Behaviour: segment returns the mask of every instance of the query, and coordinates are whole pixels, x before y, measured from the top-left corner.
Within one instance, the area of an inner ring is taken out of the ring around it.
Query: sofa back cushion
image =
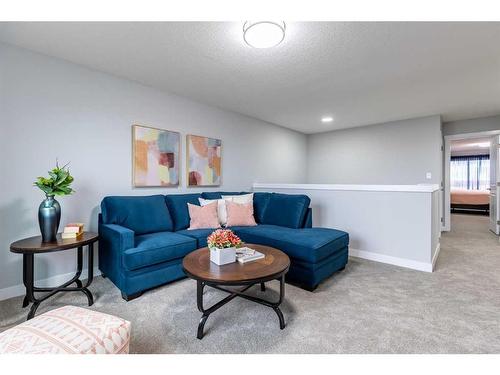
[[[253,197],[254,211],[254,216],[257,223],[263,223],[264,218],[264,214],[270,200],[272,193],[262,192],[255,192]]]
[[[196,205],[200,205],[198,198],[202,197],[200,193],[194,193],[192,194],[174,194],[165,196],[165,200],[171,215],[173,222],[174,231],[182,230],[189,227],[190,220],[187,202]]]
[[[165,231],[173,231],[173,223],[163,195],[152,195],[150,196],[109,196],[104,198],[101,203],[102,221],[106,224],[116,224],[130,229],[134,231],[136,235]]]
[[[295,195],[272,193],[266,208],[265,209],[262,223],[287,227],[292,228],[301,228],[310,203],[310,198],[305,195]]]
[[[232,196],[232,195],[236,195],[249,194],[246,192],[223,192],[217,191],[219,192],[205,192],[201,193],[201,198],[206,199],[211,199],[209,200],[217,199],[221,199],[223,195]]]

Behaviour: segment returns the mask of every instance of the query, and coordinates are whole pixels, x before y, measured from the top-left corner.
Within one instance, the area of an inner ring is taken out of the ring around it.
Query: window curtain
[[[451,158],[450,176],[452,188],[472,190],[488,190],[490,183],[490,175],[489,170],[490,164],[489,159],[489,155],[479,155],[477,156],[459,156]]]

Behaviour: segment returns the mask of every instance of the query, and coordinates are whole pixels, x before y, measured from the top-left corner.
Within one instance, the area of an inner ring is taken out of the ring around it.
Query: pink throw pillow
[[[198,229],[215,228],[220,228],[220,226],[217,211],[217,201],[204,206],[199,206],[188,203],[188,207],[190,218],[190,225],[188,230]]]
[[[226,201],[227,219],[227,227],[234,226],[256,226],[257,224],[254,218],[253,211],[253,203],[240,204],[230,201]]]

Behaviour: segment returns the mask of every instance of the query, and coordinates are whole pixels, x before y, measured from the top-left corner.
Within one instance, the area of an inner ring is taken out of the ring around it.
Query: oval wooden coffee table
[[[283,301],[285,293],[285,274],[289,271],[290,261],[287,255],[281,251],[271,247],[254,244],[244,244],[249,247],[265,254],[265,258],[242,264],[238,262],[219,266],[211,262],[208,248],[199,249],[187,255],[183,261],[184,272],[191,278],[197,281],[197,302],[198,310],[202,313],[197,332],[197,338],[202,340],[204,326],[210,314],[235,298],[240,297],[272,308],[278,316],[281,330],[285,328],[285,321],[279,306]],[[256,284],[261,284],[261,291],[265,292],[265,283],[278,278],[280,282],[279,301],[272,302],[243,293]],[[230,295],[208,308],[203,308],[203,292],[205,285],[229,293]],[[238,290],[229,290],[223,286],[244,286]]]

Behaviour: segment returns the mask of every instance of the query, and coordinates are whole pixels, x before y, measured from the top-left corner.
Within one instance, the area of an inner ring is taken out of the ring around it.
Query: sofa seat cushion
[[[183,257],[190,252],[197,248],[197,242],[194,238],[171,232],[160,232],[136,236],[135,239],[135,248],[124,251],[123,256],[123,263],[126,269],[133,270]]]
[[[207,245],[207,237],[216,229],[201,229],[189,230],[185,229],[187,230],[181,230],[175,233],[185,236],[188,236],[193,238],[196,239],[198,248],[206,247]]]
[[[274,247],[283,251],[292,258],[311,263],[316,263],[329,256],[345,248],[349,242],[349,237],[347,233],[339,230],[324,228],[309,228],[295,229],[272,225],[259,225],[254,227],[238,227],[232,228],[243,241],[249,243],[255,243]]]
[[[165,199],[163,195],[152,195],[150,196],[109,196],[104,198],[101,203],[102,219],[104,224],[114,224],[122,226],[132,230],[136,235],[164,231],[173,231],[173,226],[172,219],[165,203]]]
[[[288,194],[272,193],[265,208],[261,222],[263,224],[273,225],[294,228],[302,228],[304,221],[310,202],[310,198],[305,195],[294,195]]]

